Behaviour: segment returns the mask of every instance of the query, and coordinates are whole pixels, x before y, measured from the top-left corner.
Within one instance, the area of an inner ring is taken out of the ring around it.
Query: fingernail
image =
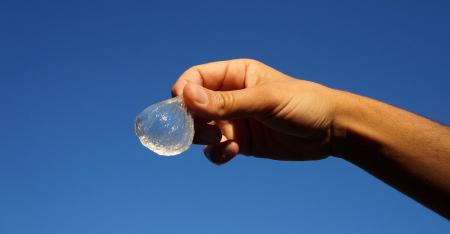
[[[199,104],[207,104],[208,102],[208,96],[204,88],[198,85],[194,85],[194,95],[193,100]]]

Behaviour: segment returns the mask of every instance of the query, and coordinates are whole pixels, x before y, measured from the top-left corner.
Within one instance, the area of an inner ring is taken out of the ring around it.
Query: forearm
[[[450,219],[450,132],[449,128],[433,122],[429,120],[389,105],[371,99],[348,93],[338,91],[335,115],[333,126],[333,154],[353,163],[366,170],[399,190]]]

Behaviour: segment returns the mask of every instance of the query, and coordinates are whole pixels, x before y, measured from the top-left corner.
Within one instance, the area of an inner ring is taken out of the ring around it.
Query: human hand
[[[206,156],[213,162],[217,164],[224,164],[238,154],[278,160],[314,160],[326,158],[331,152],[331,135],[336,94],[334,90],[313,82],[295,79],[275,70],[260,62],[248,59],[237,59],[227,61],[215,62],[192,67],[183,73],[173,86],[172,91],[174,96],[183,95],[185,105],[193,114],[195,121],[195,132],[194,143],[205,145],[204,151]]]
[[[208,158],[216,164],[224,164],[238,154],[281,160],[314,160],[321,159],[333,154],[357,165],[442,215],[448,219],[450,217],[449,200],[450,136],[448,127],[396,107],[366,97],[328,88],[316,83],[292,78],[256,61],[247,59],[237,59],[194,66],[181,75],[172,88],[173,95],[183,95],[185,105],[193,114],[195,122],[195,130],[194,143],[206,145],[204,151]]]

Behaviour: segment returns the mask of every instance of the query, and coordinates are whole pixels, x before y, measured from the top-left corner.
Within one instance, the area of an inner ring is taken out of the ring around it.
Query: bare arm
[[[219,165],[229,161],[238,154],[277,160],[319,160],[334,154],[364,169],[394,187],[449,219],[450,215],[450,132],[449,128],[395,107],[361,96],[329,88],[313,82],[295,79],[257,61],[245,59],[239,59],[205,64],[189,68],[175,83],[172,90],[174,95],[183,95],[185,103],[196,119],[196,130],[195,143],[205,145],[205,153],[209,160]]]
[[[357,165],[404,193],[449,219],[450,215],[450,132],[449,128],[436,123],[422,117],[389,105],[364,97],[340,91],[338,101],[336,114],[333,126],[333,154],[341,157]]]

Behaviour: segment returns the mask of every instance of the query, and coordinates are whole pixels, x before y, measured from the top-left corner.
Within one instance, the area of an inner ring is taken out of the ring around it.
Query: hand
[[[194,143],[206,145],[204,151],[206,156],[213,162],[217,164],[222,164],[228,161],[238,154],[248,155],[279,160],[313,160],[322,159],[330,155],[331,141],[331,134],[336,93],[331,89],[312,82],[292,78],[257,61],[246,59],[216,62],[195,66],[185,71],[173,86],[172,91],[174,96],[182,95],[186,106],[193,114],[195,121],[195,132]]]
[[[449,219],[450,215],[450,128],[384,103],[366,97],[328,88],[312,82],[294,79],[254,60],[240,59],[206,64],[192,67],[183,74],[173,86],[173,95],[183,95],[186,106],[194,114],[196,134],[194,138],[194,143],[206,145],[205,153],[212,162],[219,164],[227,162],[239,153],[278,160],[308,160],[321,159],[333,154],[357,165]]]

